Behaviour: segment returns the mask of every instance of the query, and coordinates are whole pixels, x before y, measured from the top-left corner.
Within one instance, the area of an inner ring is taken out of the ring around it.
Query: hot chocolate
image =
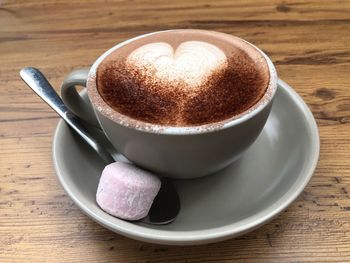
[[[149,123],[171,126],[193,126],[218,122],[240,114],[255,105],[263,96],[269,83],[269,69],[266,61],[260,52],[254,47],[242,40],[233,36],[217,32],[197,30],[173,30],[150,35],[146,37],[137,39],[117,49],[106,57],[98,66],[96,74],[97,89],[100,95],[107,104],[117,112],[135,119]]]

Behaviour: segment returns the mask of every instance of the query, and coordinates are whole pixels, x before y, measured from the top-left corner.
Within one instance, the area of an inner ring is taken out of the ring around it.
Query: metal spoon
[[[46,78],[39,70],[28,66],[20,71],[20,75],[24,82],[56,112],[87,144],[91,146],[101,158],[108,164],[109,164],[115,161],[111,155],[91,134],[88,129],[84,126],[83,121],[68,109]],[[148,215],[148,216],[139,221],[149,224],[156,225],[167,224],[173,221],[179,212],[180,208],[180,202],[179,197],[175,189],[169,180],[161,178],[162,183],[161,188],[153,203]]]

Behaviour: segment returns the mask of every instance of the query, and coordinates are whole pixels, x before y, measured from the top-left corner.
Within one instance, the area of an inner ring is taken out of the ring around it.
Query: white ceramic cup
[[[96,87],[96,71],[99,64],[110,54],[119,48],[141,38],[145,38],[150,35],[162,33],[161,31],[139,36],[123,42],[111,48],[98,58],[90,69],[82,69],[74,71],[64,80],[61,90],[63,100],[71,110],[87,122],[96,126],[101,127],[107,137],[117,150],[135,164],[163,176],[182,179],[199,177],[214,173],[224,168],[239,158],[248,147],[256,140],[263,128],[269,115],[273,100],[277,87],[277,74],[274,66],[270,59],[259,49],[251,44],[266,60],[270,76],[268,86],[263,98],[255,105],[242,114],[222,121],[193,127],[180,127],[164,126],[142,122],[121,114],[122,118],[111,118],[106,112],[115,111],[106,104],[100,96]],[[90,100],[88,104],[83,101],[75,88],[76,85],[86,86]],[[103,105],[103,110],[96,105]]]

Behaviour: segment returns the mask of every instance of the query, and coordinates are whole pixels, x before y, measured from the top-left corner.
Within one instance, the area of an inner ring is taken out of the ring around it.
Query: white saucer
[[[53,143],[53,160],[58,177],[65,190],[75,203],[89,216],[95,221],[119,234],[148,242],[164,244],[200,244],[214,242],[238,236],[257,228],[271,219],[286,208],[302,191],[310,179],[315,169],[319,154],[319,137],[316,123],[310,111],[299,95],[283,81],[279,81],[279,86],[270,116],[263,131],[257,140],[241,159],[226,169],[214,175],[198,179],[173,181],[181,198],[181,210],[179,216],[173,223],[163,226],[152,226],[139,223],[130,223],[111,216],[101,210],[95,201],[96,190],[100,174],[104,165],[97,155],[75,135],[63,121],[59,121]]]

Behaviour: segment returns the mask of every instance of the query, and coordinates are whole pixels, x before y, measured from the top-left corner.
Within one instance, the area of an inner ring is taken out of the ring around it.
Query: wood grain
[[[350,1],[184,1],[74,1],[62,0],[30,1],[1,0],[0,6],[0,262],[240,262],[350,262],[350,61]],[[237,35],[257,45],[270,55],[276,65],[280,77],[296,89],[310,107],[318,122],[321,139],[321,154],[317,170],[302,195],[283,213],[270,223],[242,237],[215,244],[193,247],[176,247],[147,244],[132,240],[113,233],[101,227],[82,214],[66,195],[56,178],[51,161],[51,150],[52,138],[58,118],[21,81],[18,74],[20,68],[30,65],[40,67],[57,89],[64,76],[73,69],[88,66],[105,50],[121,41],[143,33],[170,28],[198,28],[215,30]]]

